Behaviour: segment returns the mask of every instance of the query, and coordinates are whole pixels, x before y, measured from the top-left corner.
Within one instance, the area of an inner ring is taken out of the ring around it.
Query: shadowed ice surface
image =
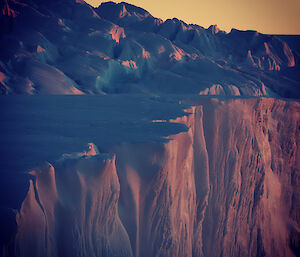
[[[94,142],[101,150],[105,150],[108,146],[125,142],[142,142],[154,140],[165,141],[164,137],[187,130],[185,125],[173,123],[152,123],[152,120],[163,120],[175,118],[185,114],[183,110],[184,105],[179,105],[178,101],[168,98],[137,96],[128,95],[126,96],[88,96],[84,97],[60,96],[19,96],[1,97],[0,106],[1,111],[0,116],[0,135],[6,135],[0,138],[1,155],[0,162],[1,172],[8,171],[23,171],[39,164],[40,161],[54,161],[64,153],[69,153],[80,151],[87,142]]]

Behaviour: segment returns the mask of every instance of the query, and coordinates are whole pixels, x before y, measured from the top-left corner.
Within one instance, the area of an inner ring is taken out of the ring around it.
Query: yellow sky
[[[154,16],[164,19],[176,17],[188,23],[192,23],[207,27],[212,24],[217,24],[220,28],[229,32],[231,28],[235,28],[243,30],[252,29],[263,33],[274,34],[300,34],[300,0],[183,0],[128,0],[124,2],[130,3],[143,8],[150,12]],[[105,1],[97,0],[85,0],[90,4],[96,6]]]

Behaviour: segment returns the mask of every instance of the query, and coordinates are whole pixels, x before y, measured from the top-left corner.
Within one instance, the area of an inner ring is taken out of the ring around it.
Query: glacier
[[[300,256],[300,104],[299,35],[268,35],[253,31],[232,30],[227,34],[215,25],[205,28],[176,19],[160,20],[142,8],[126,3],[106,2],[95,8],[80,0],[2,0],[0,4],[0,243],[0,256],[7,257],[201,257],[264,256]]]

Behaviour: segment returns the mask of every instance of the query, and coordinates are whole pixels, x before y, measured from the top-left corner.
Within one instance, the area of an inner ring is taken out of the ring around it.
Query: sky
[[[244,30],[256,30],[262,33],[271,34],[300,34],[300,0],[183,0],[128,0],[125,2],[144,8],[154,16],[159,18],[166,19],[175,17],[189,23],[197,24],[206,28],[213,24],[217,24],[219,28],[228,32],[233,28]],[[94,6],[97,6],[106,1],[96,0],[86,0],[86,2]]]

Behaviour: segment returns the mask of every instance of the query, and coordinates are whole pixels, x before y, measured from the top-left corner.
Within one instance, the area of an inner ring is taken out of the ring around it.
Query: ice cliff
[[[186,110],[186,115],[168,120],[155,120],[154,123],[181,123],[187,126],[188,130],[168,136],[165,142],[154,141],[114,144],[106,149],[108,153],[100,152],[93,143],[83,152],[64,156],[51,164],[29,171],[32,176],[27,194],[16,215],[17,229],[15,235],[2,248],[2,256],[42,256],[134,256],[138,257],[169,256],[175,257],[186,256],[297,256],[300,248],[299,181],[300,106],[298,102],[269,99],[240,99],[232,100],[199,98],[185,101],[192,106]]]

